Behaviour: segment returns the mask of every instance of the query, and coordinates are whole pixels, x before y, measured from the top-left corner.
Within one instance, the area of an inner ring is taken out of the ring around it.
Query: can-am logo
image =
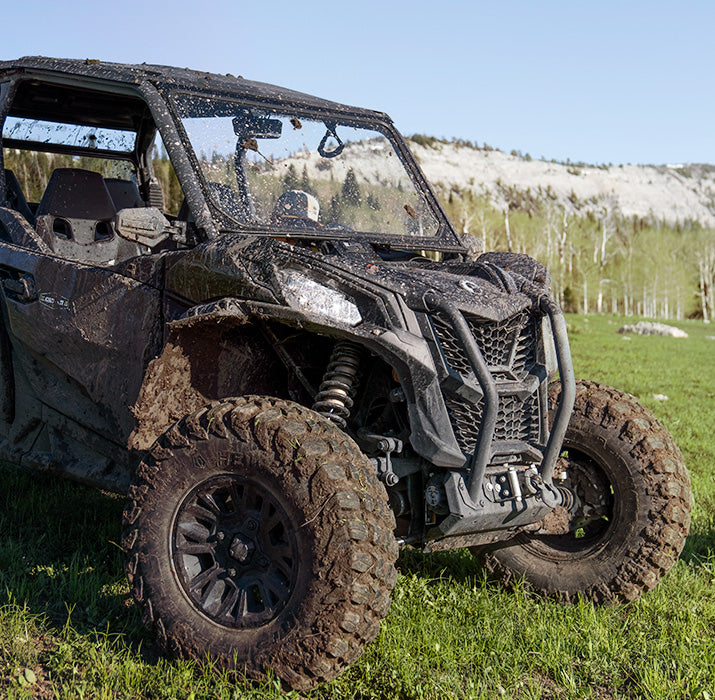
[[[42,292],[39,297],[39,301],[44,305],[51,308],[63,309],[65,310],[69,309],[69,300],[61,296],[50,293]]]
[[[466,291],[473,294],[477,294],[479,290],[478,284],[470,280],[464,279],[459,281],[459,286]]]

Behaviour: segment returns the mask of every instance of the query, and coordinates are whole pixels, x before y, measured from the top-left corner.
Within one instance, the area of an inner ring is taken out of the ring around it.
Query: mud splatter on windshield
[[[2,138],[46,144],[81,147],[93,149],[129,153],[133,152],[135,146],[136,132],[102,127],[88,126],[14,117],[8,117],[3,125]]]
[[[437,234],[439,222],[414,184],[389,137],[379,131],[320,117],[310,117],[242,106],[237,103],[192,96],[182,96],[177,101],[181,118],[211,195],[218,206],[236,222],[283,231],[287,229],[375,233],[405,237],[431,237]]]

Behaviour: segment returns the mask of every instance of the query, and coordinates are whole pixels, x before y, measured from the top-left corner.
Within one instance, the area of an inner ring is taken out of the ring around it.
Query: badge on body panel
[[[55,309],[60,309],[65,310],[69,309],[69,301],[67,298],[51,293],[44,292],[39,295],[39,301],[45,306]]]

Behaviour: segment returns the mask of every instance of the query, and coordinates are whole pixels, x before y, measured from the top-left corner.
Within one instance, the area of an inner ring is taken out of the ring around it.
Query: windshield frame
[[[292,100],[283,102],[267,99],[263,100],[253,95],[207,91],[183,88],[169,91],[164,95],[183,146],[206,201],[214,215],[219,233],[242,233],[275,237],[303,238],[313,240],[361,239],[371,243],[417,250],[430,250],[461,252],[463,248],[443,208],[416,162],[404,139],[387,116],[377,112],[362,111],[339,105],[340,109],[311,106]],[[341,231],[337,229],[311,229],[300,231],[261,224],[256,222],[244,223],[233,218],[220,205],[219,201],[213,196],[193,145],[184,127],[179,101],[184,99],[212,100],[235,103],[238,109],[254,109],[323,122],[337,121],[341,125],[371,130],[387,139],[401,163],[415,190],[436,221],[436,233],[432,236],[415,236],[388,234],[378,231]]]

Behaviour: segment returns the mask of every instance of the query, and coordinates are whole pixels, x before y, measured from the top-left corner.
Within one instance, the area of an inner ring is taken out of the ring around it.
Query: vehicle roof
[[[134,86],[146,80],[161,88],[206,92],[278,102],[285,102],[287,106],[299,104],[320,109],[340,112],[355,116],[391,121],[385,113],[350,106],[274,85],[250,80],[228,74],[224,75],[176,67],[148,64],[125,64],[99,61],[95,59],[71,59],[31,56],[9,61],[0,61],[0,79],[17,75],[40,78],[44,76],[71,76]]]

